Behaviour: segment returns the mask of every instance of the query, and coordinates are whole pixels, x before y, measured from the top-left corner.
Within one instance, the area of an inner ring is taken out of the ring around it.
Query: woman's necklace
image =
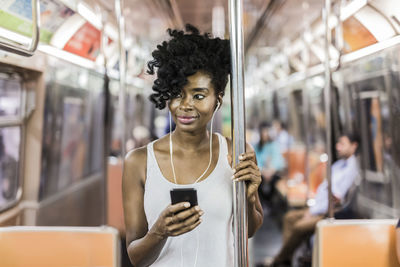
[[[217,110],[217,107],[214,112],[211,120],[210,133],[210,143],[209,147],[210,151],[209,162],[207,167],[205,171],[196,179],[194,183],[196,183],[202,179],[209,169],[211,165],[212,159],[212,146],[213,126],[213,122],[214,116]],[[177,182],[175,170],[173,160],[173,151],[172,134],[171,129],[170,132],[169,140],[170,150],[170,160],[173,174],[174,178],[174,183],[177,184],[179,184]],[[172,123],[171,114],[169,114],[170,125],[170,129],[172,128]]]

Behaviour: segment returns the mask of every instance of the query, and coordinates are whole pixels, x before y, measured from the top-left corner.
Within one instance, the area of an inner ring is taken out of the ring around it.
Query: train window
[[[388,98],[387,111],[390,115],[390,121],[386,124],[388,131],[384,130],[384,160],[386,164],[387,168],[392,179],[393,194],[393,198],[395,202],[394,205],[398,210],[400,207],[400,194],[397,193],[400,191],[400,80],[399,73],[394,73],[396,74],[392,74],[392,85],[389,92],[390,97]]]
[[[88,121],[87,114],[87,106],[85,97],[66,96],[63,100],[62,107],[62,120],[63,124],[61,126],[61,144],[58,188],[62,188],[66,186],[88,174],[88,158],[89,130],[86,125]]]
[[[43,133],[42,164],[40,198],[43,199],[85,179],[101,173],[103,164],[103,132],[104,122],[103,117],[104,111],[103,90],[103,81],[101,77],[91,72],[83,71],[78,67],[70,66],[66,68],[61,65],[54,68],[55,75],[47,77]]]
[[[104,145],[103,141],[104,137],[104,96],[103,92],[104,86],[104,77],[99,75],[93,74],[89,76],[89,83],[91,87],[92,92],[91,103],[91,116],[92,126],[90,129],[90,142],[90,156],[91,154],[90,163],[90,172],[97,172],[102,170],[103,164],[103,151]]]
[[[281,119],[280,118],[280,112],[278,100],[278,95],[276,91],[273,92],[272,101],[272,106],[273,118],[277,120]]]
[[[300,89],[296,90],[294,90],[291,95],[291,101],[292,103],[288,106],[291,107],[295,107],[290,109],[290,124],[293,127],[289,130],[291,131],[294,137],[295,142],[299,144],[305,144],[305,131],[304,122],[303,124],[304,118],[303,119],[304,114],[303,97],[303,91]]]
[[[278,95],[278,100],[277,98],[278,104],[278,108],[279,112],[276,113],[280,115],[276,118],[278,119],[283,123],[286,125],[288,125],[289,121],[289,108],[288,110],[289,105],[287,95],[286,97],[283,93],[281,97],[281,95]]]
[[[0,209],[8,203],[16,199],[18,187],[19,187],[19,173],[20,151],[21,129],[18,125],[15,127],[6,127],[0,128]]]
[[[368,141],[363,143],[363,151],[367,151],[367,153],[363,153],[364,163],[366,168],[371,171],[376,172],[383,172],[383,164],[382,151],[383,147],[382,140],[383,140],[382,133],[382,120],[380,112],[380,105],[379,98],[375,97],[376,98],[369,98],[361,100],[361,107],[364,112],[365,116],[364,127],[367,131],[362,131],[363,139]]]
[[[17,200],[18,191],[20,188],[20,166],[22,129],[23,92],[22,82],[20,78],[17,74],[12,74],[0,73],[0,210],[7,208]]]
[[[361,189],[360,193],[370,199],[388,206],[392,206],[393,202],[392,195],[393,191],[387,167],[387,162],[385,158],[385,142],[388,142],[387,127],[389,118],[387,112],[385,112],[387,99],[387,94],[385,88],[388,86],[385,75],[381,75],[374,78],[359,81],[355,83],[350,87],[353,90],[354,104],[356,111],[355,121],[357,124],[354,129],[359,129],[360,139],[361,137],[360,152],[361,165],[364,179],[361,185]]]
[[[125,102],[126,116],[133,117],[125,122],[125,132],[123,133],[120,126],[123,120],[121,110],[121,106],[119,102],[119,81],[111,79],[110,84],[110,91],[112,95],[113,118],[112,121],[113,125],[112,129],[111,138],[110,156],[121,157],[122,147],[122,136],[125,135],[125,151],[128,151],[134,148],[142,146],[153,140],[157,132],[164,136],[166,128],[157,130],[154,123],[156,116],[157,118],[159,114],[167,119],[165,111],[157,112],[152,103],[149,101],[147,96],[141,92],[142,90],[133,86],[127,86],[127,93],[125,97]]]
[[[11,78],[11,79],[7,76],[3,76],[5,77],[0,77],[0,118],[17,118],[21,116],[21,110],[22,90],[21,83],[19,79]]]
[[[112,130],[111,139],[110,156],[119,157],[121,157],[122,150],[122,146],[121,142],[122,138],[122,134],[121,127],[118,127],[118,125],[121,125],[123,119],[121,115],[119,101],[118,103],[119,82],[116,80],[111,79],[113,80],[110,80],[110,91],[112,96],[111,105],[113,109]]]
[[[309,133],[310,143],[314,146],[318,147],[322,147],[323,152],[324,151],[325,141],[326,137],[325,132],[326,125],[325,120],[324,97],[323,91],[323,87],[314,85],[308,90],[309,104]]]

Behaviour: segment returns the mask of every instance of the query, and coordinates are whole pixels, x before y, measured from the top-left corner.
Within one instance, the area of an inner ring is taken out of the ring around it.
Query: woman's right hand
[[[201,222],[201,217],[204,213],[198,206],[190,207],[190,202],[181,202],[176,204],[168,206],[160,215],[158,219],[148,233],[156,235],[162,239],[165,239],[169,236],[176,236],[181,235],[190,231],[197,227]]]

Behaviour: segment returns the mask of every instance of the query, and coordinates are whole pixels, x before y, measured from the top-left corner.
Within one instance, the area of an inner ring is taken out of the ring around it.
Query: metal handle
[[[33,26],[32,31],[32,39],[28,47],[27,48],[23,45],[19,44],[13,44],[13,43],[0,40],[0,50],[2,50],[23,56],[29,57],[33,55],[37,48],[39,42],[40,36],[40,28],[39,24],[40,14],[40,4],[39,0],[32,0],[32,22]]]

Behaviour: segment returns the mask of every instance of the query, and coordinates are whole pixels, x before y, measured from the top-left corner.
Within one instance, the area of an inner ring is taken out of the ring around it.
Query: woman
[[[232,171],[228,161],[231,153],[230,141],[218,134],[208,134],[207,125],[221,104],[230,69],[229,41],[217,38],[213,39],[206,35],[200,35],[198,30],[187,24],[186,31],[168,30],[172,40],[162,42],[152,54],[154,59],[148,63],[149,73],[154,74],[157,68],[157,77],[153,86],[154,93],[150,98],[157,108],[163,109],[167,104],[176,126],[174,131],[148,145],[128,153],[125,160],[123,179],[123,197],[125,215],[127,248],[130,259],[134,266],[233,266],[232,203],[232,179],[239,181],[246,181],[248,205],[248,232],[251,237],[262,223],[262,209],[256,192],[261,180],[260,173],[256,165],[254,153],[250,152],[241,155],[241,161],[236,167],[236,171]],[[197,189],[198,205],[191,207],[187,201],[171,205],[170,189],[188,187]]]

